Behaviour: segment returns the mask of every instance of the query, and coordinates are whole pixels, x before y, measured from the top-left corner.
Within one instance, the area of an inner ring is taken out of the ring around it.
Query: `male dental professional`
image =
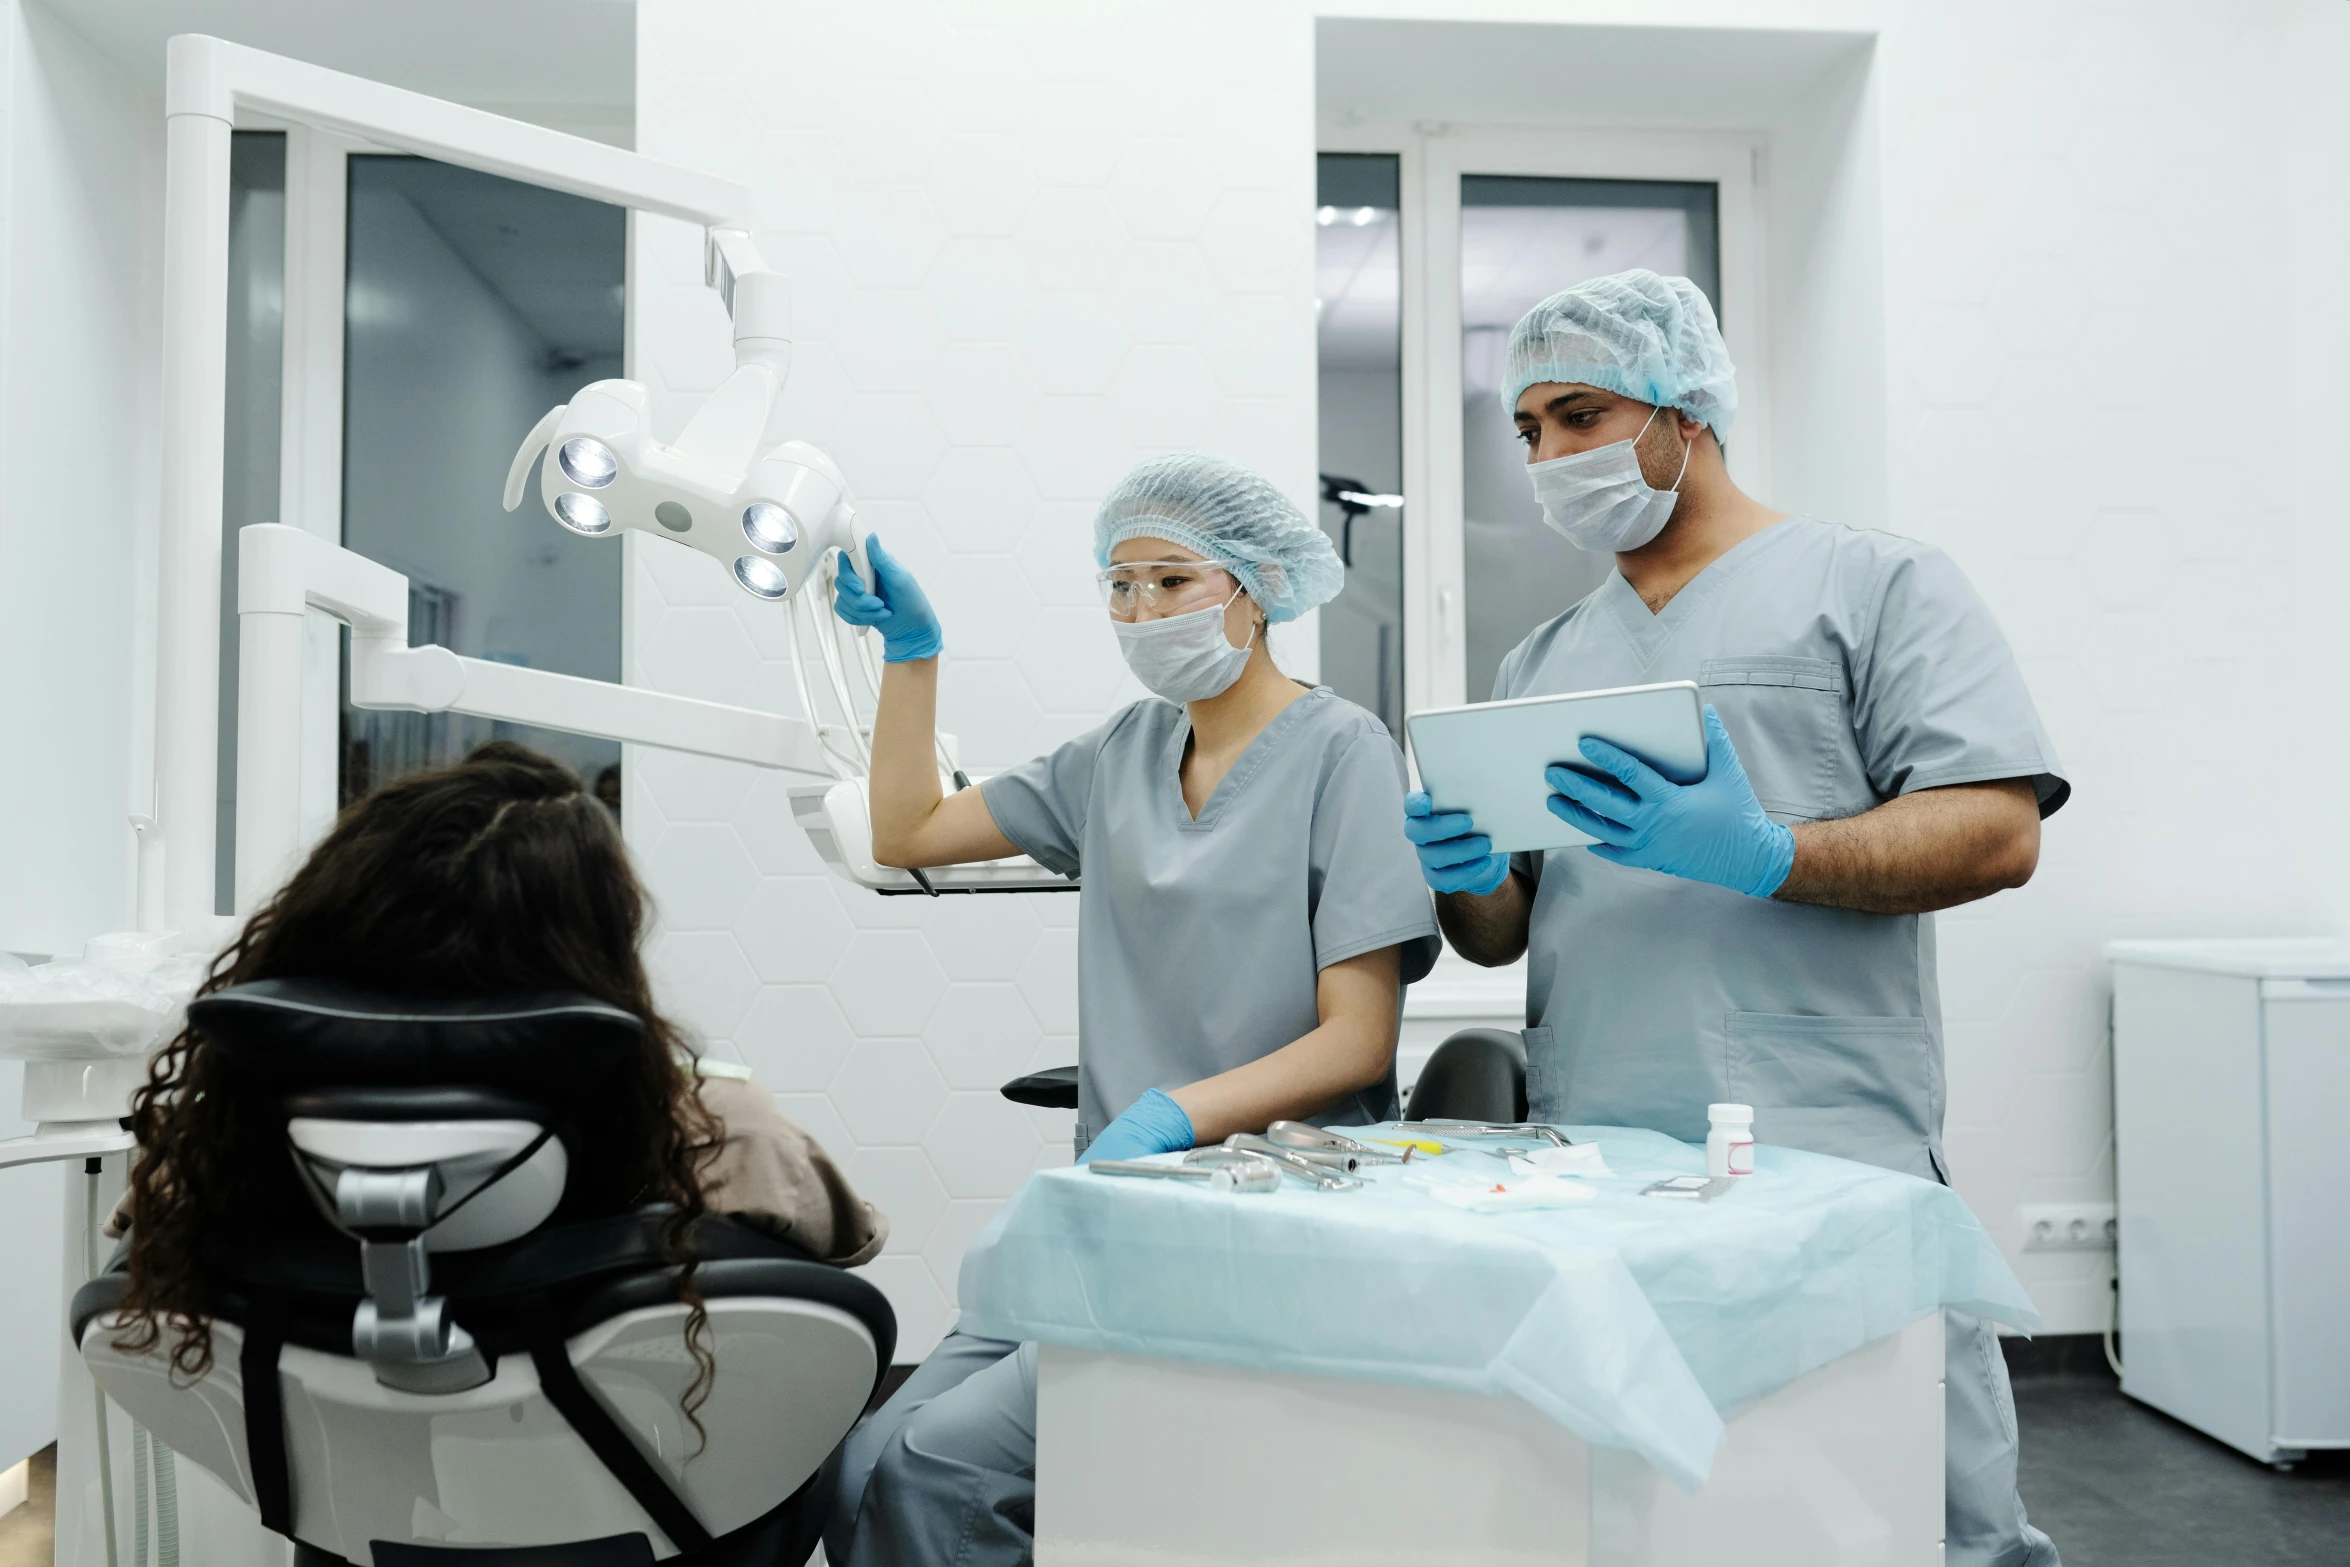
[[[1709,1101],[1753,1104],[1758,1138],[1947,1181],[1940,1136],[1945,1102],[1933,913],[2024,884],[2036,867],[2041,823],[2070,793],[2010,651],[1988,611],[1947,556],[1902,537],[1779,512],[1738,489],[1722,449],[1736,411],[1735,375],[1708,301],[1689,281],[1637,270],[1585,282],[1537,305],[1512,331],[1502,393],[1528,449],[1528,471],[1548,524],[1583,548],[1614,553],[1617,572],[1526,638],[1500,666],[1494,699],[1688,679],[1703,690],[1709,768],[1701,782],[1676,786],[1624,749],[1587,739],[1575,769],[1549,767],[1550,809],[1598,842],[1541,854],[1497,855],[1469,817],[1412,794],[1405,821],[1451,945],[1471,962],[1500,966],[1528,953],[1528,1098],[1537,1121],[1647,1126],[1693,1142],[1706,1136]],[[2015,1486],[2017,1435],[2005,1364],[1989,1325],[1951,1313],[1947,1338],[1947,1559],[1952,1567],[2054,1567],[2055,1546],[2027,1522]]]

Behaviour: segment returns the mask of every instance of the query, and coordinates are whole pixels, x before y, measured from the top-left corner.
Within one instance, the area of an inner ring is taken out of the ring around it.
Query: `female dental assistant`
[[[1359,1124],[1391,1116],[1402,985],[1424,975],[1438,951],[1435,918],[1412,851],[1393,831],[1405,797],[1401,753],[1376,717],[1323,688],[1304,688],[1274,668],[1264,630],[1336,596],[1344,573],[1325,535],[1262,477],[1219,458],[1183,454],[1145,462],[1117,485],[1096,516],[1094,546],[1108,619],[1130,668],[1154,694],[1055,751],[958,794],[942,791],[932,749],[940,627],[915,579],[872,540],[873,591],[845,575],[835,606],[844,619],[882,631],[886,668],[875,728],[871,802],[875,855],[884,864],[929,867],[1025,853],[1086,885],[1080,913],[1080,1111],[1076,1142],[1086,1160],[1184,1149],[1287,1117]],[[1032,1543],[1035,1348],[955,1333],[844,1446],[826,1552],[839,1565],[1026,1562]]]

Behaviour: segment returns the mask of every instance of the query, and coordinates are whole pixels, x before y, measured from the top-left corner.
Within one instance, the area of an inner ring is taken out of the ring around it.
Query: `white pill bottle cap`
[[[1751,1126],[1754,1118],[1753,1106],[1736,1103],[1715,1103],[1708,1106],[1709,1122],[1715,1125]]]

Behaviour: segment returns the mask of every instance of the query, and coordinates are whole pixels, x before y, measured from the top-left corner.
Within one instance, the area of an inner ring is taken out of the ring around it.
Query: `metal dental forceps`
[[[1366,1183],[1335,1165],[1318,1162],[1295,1150],[1282,1148],[1252,1134],[1233,1134],[1223,1146],[1194,1149],[1184,1157],[1186,1163],[1217,1167],[1244,1161],[1271,1166],[1325,1191],[1352,1190]]]
[[[1420,1133],[1439,1139],[1466,1139],[1488,1137],[1540,1137],[1561,1148],[1576,1146],[1554,1128],[1543,1123],[1505,1123],[1444,1119],[1390,1123],[1406,1133]]]
[[[1246,1193],[1263,1193],[1279,1188],[1282,1170],[1266,1161],[1252,1159],[1221,1164],[1194,1163],[1166,1164],[1135,1160],[1097,1160],[1090,1167],[1094,1173],[1109,1176],[1155,1178],[1199,1182],[1215,1189]]]
[[[1355,1175],[1363,1162],[1358,1156],[1344,1150],[1287,1146],[1262,1135],[1250,1133],[1236,1133],[1228,1136],[1223,1145],[1226,1149],[1256,1154],[1276,1159],[1292,1169],[1299,1160],[1344,1175]]]
[[[1306,1123],[1278,1119],[1268,1127],[1264,1135],[1266,1141],[1282,1148],[1307,1154],[1344,1154],[1356,1162],[1344,1166],[1350,1173],[1367,1163],[1402,1163],[1410,1161],[1410,1149],[1400,1153],[1363,1143],[1355,1139]]]

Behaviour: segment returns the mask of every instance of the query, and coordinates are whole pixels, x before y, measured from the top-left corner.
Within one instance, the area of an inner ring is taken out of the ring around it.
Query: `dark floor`
[[[2099,1357],[2092,1371],[2077,1354],[2055,1369],[2015,1368],[2014,1385],[2022,1442],[2020,1485],[2032,1523],[2052,1537],[2068,1567],[2350,1567],[2350,1452],[2315,1453],[2289,1473],[2280,1473],[2125,1396]]]
[[[2044,1339],[2011,1355],[2022,1442],[2021,1487],[2032,1522],[2052,1536],[2067,1567],[2350,1567],[2350,1452],[2315,1453],[2290,1473],[2279,1473],[2123,1395],[2089,1342],[2085,1346]],[[31,1503],[0,1519],[0,1567],[47,1567],[52,1536],[53,1447],[35,1457]],[[886,1393],[910,1368],[894,1368]]]

